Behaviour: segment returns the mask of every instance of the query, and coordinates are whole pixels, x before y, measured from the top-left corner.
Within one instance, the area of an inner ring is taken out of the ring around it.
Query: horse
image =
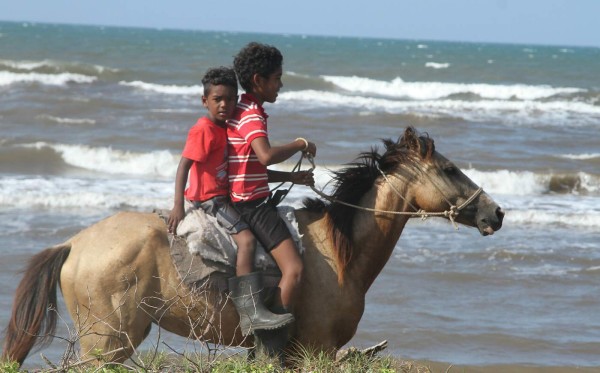
[[[153,212],[119,212],[84,229],[64,243],[45,249],[31,258],[16,292],[10,320],[6,332],[2,358],[22,364],[34,345],[47,343],[53,338],[57,319],[57,284],[61,289],[65,304],[77,331],[81,359],[102,355],[104,361],[119,363],[130,357],[148,334],[153,324],[183,337],[229,346],[252,346],[252,338],[244,338],[239,327],[239,317],[226,292],[214,288],[194,289],[184,286],[170,256],[167,224]],[[501,229],[504,211],[453,163],[436,151],[433,139],[409,126],[396,141],[384,139],[381,153],[376,146],[332,174],[335,181],[332,194],[305,200],[302,208],[296,210],[304,248],[304,271],[294,313],[296,320],[290,333],[297,344],[333,355],[354,336],[364,311],[366,293],[389,259],[408,220],[412,217],[439,216],[465,226],[477,228],[484,237]]]

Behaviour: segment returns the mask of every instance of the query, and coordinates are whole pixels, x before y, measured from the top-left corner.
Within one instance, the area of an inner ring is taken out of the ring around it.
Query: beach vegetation
[[[390,356],[370,356],[362,354],[352,354],[340,360],[323,353],[312,354],[304,351],[296,355],[293,359],[293,368],[282,367],[277,359],[261,355],[250,361],[245,354],[238,354],[211,358],[204,354],[184,354],[149,351],[140,353],[135,362],[130,360],[122,364],[107,364],[99,367],[95,365],[81,365],[77,362],[67,363],[59,367],[53,364],[46,369],[35,368],[34,372],[45,373],[63,372],[74,373],[121,373],[136,372],[157,373],[161,372],[186,373],[318,373],[433,373],[429,367],[413,361],[409,361]],[[27,368],[21,371],[17,362],[0,362],[0,372],[7,373],[28,372]]]
[[[19,372],[19,364],[16,362],[4,362],[0,361],[0,372],[5,373],[10,373]]]

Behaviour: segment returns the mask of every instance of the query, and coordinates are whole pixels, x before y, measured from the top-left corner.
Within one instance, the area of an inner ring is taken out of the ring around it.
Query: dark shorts
[[[253,201],[233,203],[235,207],[241,215],[244,221],[249,225],[252,232],[268,253],[282,242],[287,239],[292,237],[285,223],[279,214],[276,207],[266,199],[261,199]]]
[[[219,224],[230,234],[236,234],[244,230],[249,229],[249,227],[238,212],[232,205],[229,199],[223,196],[218,196],[203,202],[197,201],[192,201],[192,202],[196,208],[201,208],[206,213],[216,218]]]

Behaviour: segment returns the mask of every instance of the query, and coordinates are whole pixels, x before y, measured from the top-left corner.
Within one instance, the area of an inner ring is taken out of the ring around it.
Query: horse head
[[[346,167],[333,173],[335,183],[330,196],[312,188],[322,197],[331,203],[316,199],[305,200],[305,207],[312,212],[325,213],[328,235],[331,240],[338,271],[338,283],[342,283],[346,269],[361,246],[379,246],[388,255],[378,255],[384,259],[372,273],[376,275],[383,266],[400,235],[409,216],[441,216],[466,226],[477,227],[482,235],[488,236],[501,228],[504,213],[499,206],[455,165],[436,151],[433,140],[426,135],[418,135],[413,127],[408,127],[399,141],[383,140],[385,150],[382,155],[375,147],[369,152],[361,153],[357,159]],[[374,237],[369,229],[375,229],[380,233]],[[357,225],[361,225],[362,230],[356,230]]]
[[[461,171],[457,166],[435,150],[434,141],[426,135],[418,135],[413,127],[408,127],[397,143],[385,140],[386,153],[397,153],[397,157],[384,155],[381,159],[394,159],[401,155],[405,161],[380,165],[385,173],[397,174],[402,179],[411,181],[403,184],[411,186],[406,197],[413,209],[420,210],[429,214],[440,214],[456,222],[467,226],[476,227],[483,236],[490,235],[501,228],[504,214],[500,206],[486,193]],[[395,171],[388,169],[395,167]]]

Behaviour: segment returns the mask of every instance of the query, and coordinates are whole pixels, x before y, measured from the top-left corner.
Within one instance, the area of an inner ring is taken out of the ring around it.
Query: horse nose
[[[496,207],[490,206],[493,210],[488,210],[488,213],[481,216],[479,220],[478,226],[480,226],[482,230],[482,234],[485,236],[490,235],[499,230],[502,226],[503,219],[505,214],[502,208],[496,205]]]
[[[499,230],[502,226],[504,215],[505,217],[505,213],[504,211],[501,207],[497,207],[495,211],[496,219],[496,223],[495,221],[493,225],[492,223],[492,227],[494,230],[495,231]]]
[[[505,215],[505,214],[504,210],[500,207],[497,207],[496,211],[496,215],[499,221],[502,222]]]

